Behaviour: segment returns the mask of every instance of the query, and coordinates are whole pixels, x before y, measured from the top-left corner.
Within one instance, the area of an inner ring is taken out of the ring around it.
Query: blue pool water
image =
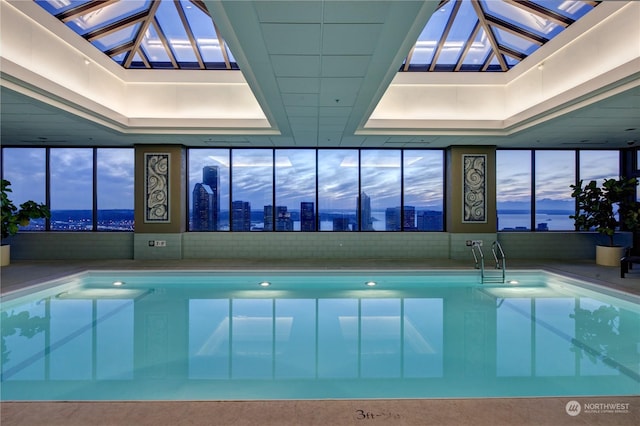
[[[116,271],[83,273],[2,298],[2,400],[242,400],[293,399],[488,397],[631,395],[640,394],[640,305],[637,297],[617,293],[543,271],[512,271],[506,277],[515,284],[479,284],[478,271],[416,272],[146,272]],[[266,288],[258,285],[265,280],[272,284]],[[364,285],[373,280],[377,286]]]

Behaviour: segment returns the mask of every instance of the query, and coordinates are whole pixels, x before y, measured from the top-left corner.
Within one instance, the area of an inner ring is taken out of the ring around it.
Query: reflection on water
[[[245,399],[374,398],[637,394],[640,387],[640,317],[638,305],[589,292],[583,294],[558,290],[538,284],[516,288],[488,287],[472,283],[449,286],[405,279],[398,281],[380,276],[377,288],[344,286],[335,278],[309,286],[309,277],[287,277],[285,286],[278,286],[278,277],[269,280],[275,285],[258,291],[253,278],[188,284],[183,278],[158,284],[130,277],[122,291],[97,282],[35,299],[13,302],[2,314],[2,400],[59,399],[127,400],[162,399]],[[353,280],[364,283],[370,276]]]

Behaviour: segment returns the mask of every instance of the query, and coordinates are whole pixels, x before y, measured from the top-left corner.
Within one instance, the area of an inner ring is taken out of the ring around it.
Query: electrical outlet
[[[155,245],[155,241],[153,240],[149,240],[148,242],[148,246],[150,247],[154,247]]]

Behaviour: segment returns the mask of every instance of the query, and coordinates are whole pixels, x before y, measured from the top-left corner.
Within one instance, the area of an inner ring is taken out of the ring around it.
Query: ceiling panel
[[[320,45],[322,28],[320,24],[275,24],[267,23],[261,25],[262,33],[267,50],[270,55],[284,54],[293,55],[309,55],[320,54]]]

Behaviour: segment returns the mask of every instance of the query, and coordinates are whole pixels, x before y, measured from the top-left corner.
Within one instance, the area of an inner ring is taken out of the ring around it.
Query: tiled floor
[[[640,425],[640,396],[632,397],[528,398],[389,400],[254,401],[135,402],[5,402],[0,405],[0,422],[3,426],[16,425],[34,426],[41,425],[112,425],[116,426],[169,425],[358,425],[472,425]],[[308,269],[471,269],[471,262],[441,261],[402,261],[377,259],[368,261],[256,261],[136,261],[128,260],[69,262],[63,261],[17,262],[0,270],[1,290],[3,294],[41,282],[89,269],[155,269],[220,270]],[[611,288],[640,296],[640,270],[631,272],[624,280],[619,277],[619,268],[597,266],[591,261],[578,261],[569,263],[548,261],[543,262],[511,261],[508,265],[510,269],[541,269],[578,277]],[[586,408],[577,416],[567,415],[567,404],[574,399]],[[618,404],[618,412],[605,411],[602,404]]]

